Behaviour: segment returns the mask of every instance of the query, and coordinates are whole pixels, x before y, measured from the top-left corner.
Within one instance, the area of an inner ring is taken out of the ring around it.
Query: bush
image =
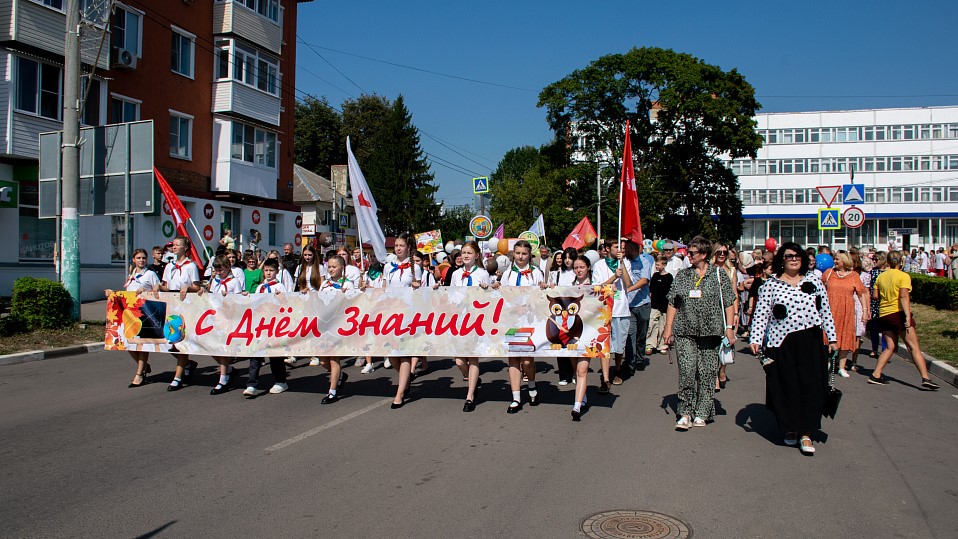
[[[20,320],[10,315],[6,316],[0,317],[0,337],[5,337],[15,335],[23,332],[23,325]]]
[[[61,283],[47,279],[28,277],[22,277],[15,280],[11,302],[11,317],[26,330],[39,329],[59,329],[70,327],[73,323],[72,316],[73,300]]]
[[[939,309],[958,310],[958,280],[911,273],[912,284],[911,301],[931,306]]]

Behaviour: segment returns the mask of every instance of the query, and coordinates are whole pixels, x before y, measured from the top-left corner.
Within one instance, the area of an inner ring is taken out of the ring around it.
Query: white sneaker
[[[387,369],[391,368],[392,366],[391,362],[390,362],[389,358],[386,358],[383,364],[383,367]]]
[[[363,368],[361,372],[363,374],[368,374],[374,372],[375,368],[372,363],[373,362],[368,362]]]
[[[838,374],[842,377],[845,378],[849,378],[850,376],[846,370],[846,369],[842,369],[844,368],[838,370]]]
[[[685,431],[689,430],[690,426],[690,421],[687,416],[682,416],[675,424],[675,430]]]
[[[706,421],[699,417],[695,417],[692,423],[693,427],[706,427]]]
[[[243,393],[243,396],[248,397],[255,397],[260,395],[265,392],[259,389],[254,386],[248,386]]]
[[[565,380],[560,380],[558,383],[559,386],[563,386],[568,385],[569,382]]]
[[[309,366],[318,366],[320,365],[320,361],[318,357],[311,357],[309,364]]]
[[[275,383],[268,392],[271,394],[278,394],[284,392],[288,390],[288,384],[284,383]]]
[[[297,359],[295,356],[291,356],[284,359],[284,363],[289,366],[293,366],[297,361]]]

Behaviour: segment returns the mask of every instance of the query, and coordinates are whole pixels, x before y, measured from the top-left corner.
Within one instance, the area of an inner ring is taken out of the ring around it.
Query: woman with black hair
[[[821,428],[822,410],[826,394],[828,370],[827,363],[828,352],[837,351],[837,336],[826,290],[821,281],[809,271],[808,258],[801,246],[791,241],[782,245],[773,260],[773,274],[760,290],[750,331],[750,348],[756,356],[764,346],[767,389],[767,404],[775,414],[779,427],[784,434],[784,444],[793,447],[800,444],[802,454],[811,455],[816,452],[811,439],[812,432]],[[828,348],[823,344],[823,335],[827,336]]]

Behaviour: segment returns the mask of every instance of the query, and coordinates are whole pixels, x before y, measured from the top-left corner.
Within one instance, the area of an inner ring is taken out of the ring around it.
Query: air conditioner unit
[[[135,53],[129,50],[121,48],[114,48],[114,60],[111,66],[115,69],[124,69],[129,70],[136,69],[138,59]]]

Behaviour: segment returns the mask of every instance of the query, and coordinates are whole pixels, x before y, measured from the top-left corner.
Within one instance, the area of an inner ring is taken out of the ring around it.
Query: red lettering
[[[252,313],[251,309],[246,309],[236,327],[228,336],[226,342],[226,346],[229,346],[234,338],[246,340],[246,346],[250,345],[253,339],[253,334],[251,330],[252,322]]]
[[[471,313],[466,313],[463,318],[461,326],[459,328],[459,335],[466,335],[473,332],[479,336],[483,336],[485,332],[482,326],[482,323],[484,319],[484,313],[479,313],[471,327],[469,324]]]
[[[203,335],[212,331],[213,327],[212,325],[206,327],[202,327],[202,325],[205,321],[208,316],[212,316],[216,314],[216,310],[212,309],[207,309],[199,318],[195,326],[195,334],[199,336]]]
[[[276,318],[274,317],[270,318],[268,324],[265,318],[261,318],[255,330],[256,339],[261,339],[265,330],[266,336],[268,338],[273,336],[274,329]]]
[[[440,313],[434,330],[436,335],[442,335],[447,332],[451,332],[454,335],[459,335],[458,331],[455,325],[458,320],[458,314],[452,314],[448,324],[445,324],[445,313]]]
[[[382,328],[382,333],[385,334],[393,333],[398,336],[402,336],[410,332],[409,328],[402,328],[403,319],[403,314],[396,313],[388,317]]]
[[[277,337],[282,337],[287,335],[285,330],[289,327],[290,319],[288,316],[284,316],[279,319],[277,323],[273,334]],[[281,308],[280,311],[282,313],[285,311]]]
[[[425,320],[421,320],[422,313],[415,313],[412,321],[407,328],[408,333],[411,335],[415,335],[418,328],[422,328],[427,335],[432,335],[433,332],[432,325],[435,313],[430,312]]]
[[[371,329],[374,335],[380,335],[380,326],[382,317],[382,313],[380,313],[372,320],[369,319],[369,315],[364,315],[359,327],[359,333],[362,337],[364,335],[367,328]]]
[[[318,327],[318,317],[311,317],[309,318],[303,318],[292,331],[288,333],[289,336],[296,337],[298,333],[298,337],[307,337],[309,333],[316,337],[320,337],[321,333]]]
[[[344,311],[347,316],[346,323],[350,324],[349,329],[339,328],[337,331],[340,336],[350,336],[356,333],[358,326],[357,319],[360,311],[356,306],[351,306]]]

